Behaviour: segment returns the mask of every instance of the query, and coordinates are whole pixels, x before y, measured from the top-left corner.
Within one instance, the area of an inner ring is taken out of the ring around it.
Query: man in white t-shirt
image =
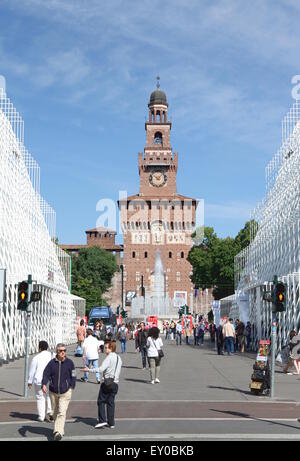
[[[100,342],[97,338],[93,336],[93,332],[90,328],[87,331],[87,336],[82,345],[83,351],[83,358],[85,361],[87,367],[98,368],[99,366],[98,359],[99,361],[99,354]],[[88,372],[85,372],[83,378],[80,379],[86,383],[88,380]],[[99,385],[100,383],[100,372],[96,372],[96,378]]]
[[[182,344],[182,325],[180,321],[176,324],[176,345]]]
[[[48,351],[48,343],[45,341],[39,341],[39,352],[32,360],[30,367],[28,381],[28,388],[31,389],[33,383],[34,385],[37,403],[38,416],[38,420],[42,422],[45,421],[49,422],[53,420],[53,413],[49,396],[49,394],[44,394],[41,386],[43,375],[44,370],[53,357],[50,351]]]

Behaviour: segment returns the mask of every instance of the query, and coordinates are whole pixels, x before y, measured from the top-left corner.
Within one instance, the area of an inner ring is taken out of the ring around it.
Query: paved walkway
[[[147,439],[190,438],[207,439],[214,438],[258,439],[267,433],[269,438],[279,434],[285,439],[291,437],[300,438],[300,425],[296,420],[300,416],[299,377],[283,375],[280,369],[276,370],[275,399],[253,396],[248,389],[255,357],[253,354],[226,356],[218,356],[207,339],[203,348],[183,345],[178,347],[173,341],[164,341],[165,358],[162,358],[160,384],[151,385],[148,370],[142,370],[140,354],[135,352],[133,340],[128,343],[128,352],[122,355],[123,365],[116,407],[117,426],[113,433],[93,430],[97,416],[97,407],[96,402],[99,386],[96,382],[95,374],[90,374],[90,382],[84,383],[80,381],[82,359],[73,357],[75,346],[68,346],[68,356],[74,360],[77,370],[77,383],[68,412],[68,423],[66,427],[66,439],[72,440],[78,438],[91,440],[111,437],[116,440],[131,439],[143,439],[147,433]],[[0,367],[0,439],[51,439],[52,424],[36,422],[36,406],[32,390],[27,400],[23,399],[24,359]]]

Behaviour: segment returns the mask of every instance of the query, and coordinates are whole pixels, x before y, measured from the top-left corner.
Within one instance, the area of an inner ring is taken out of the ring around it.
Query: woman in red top
[[[78,345],[81,347],[86,335],[86,329],[84,325],[84,320],[82,320],[80,321],[80,325],[77,329],[77,333]]]

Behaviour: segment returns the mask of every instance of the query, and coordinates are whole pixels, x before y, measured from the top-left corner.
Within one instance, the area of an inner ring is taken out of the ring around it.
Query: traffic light
[[[124,310],[124,317],[127,318],[128,316],[128,312]]]
[[[189,309],[187,305],[185,305],[185,314],[188,315],[188,309]]]
[[[23,281],[18,284],[18,302],[17,309],[20,310],[24,311],[27,309],[29,302],[28,295],[29,285],[27,281]]]
[[[273,290],[273,312],[284,312],[286,309],[286,285],[282,282],[277,281],[274,285]]]
[[[117,314],[119,317],[120,313],[120,306],[118,306],[116,310],[117,310]]]

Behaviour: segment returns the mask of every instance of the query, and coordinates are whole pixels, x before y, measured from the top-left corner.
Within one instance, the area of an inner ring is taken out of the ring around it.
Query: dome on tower
[[[148,105],[158,104],[162,104],[167,105],[167,100],[166,95],[162,90],[158,89],[157,89],[151,93],[150,100],[150,104]]]
[[[148,106],[151,106],[155,104],[162,104],[168,106],[166,95],[160,88],[160,78],[161,77],[157,76],[157,86],[156,90],[151,93],[150,97],[150,101]]]

